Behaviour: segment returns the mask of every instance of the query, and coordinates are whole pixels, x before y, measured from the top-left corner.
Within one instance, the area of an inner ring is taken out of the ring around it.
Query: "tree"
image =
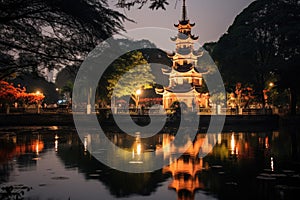
[[[31,104],[40,102],[46,97],[41,93],[40,92],[34,93],[27,93],[25,87],[21,88],[19,84],[18,87],[16,87],[11,83],[5,82],[7,81],[1,81],[0,79],[0,103],[2,107],[6,109],[6,113],[9,114],[11,104],[15,102],[22,102],[26,104]]]
[[[142,52],[137,51],[133,51],[126,54],[115,60],[104,74],[102,79],[100,81],[98,89],[98,97],[111,98],[112,94],[118,98],[125,96],[131,96],[134,101],[137,102],[137,97],[136,90],[140,89],[147,86],[154,84],[154,77],[151,73],[151,68],[147,61],[143,56]]]
[[[123,30],[122,21],[129,20],[122,14],[107,7],[107,0],[29,0],[4,0],[0,2],[0,79],[19,72],[28,71],[37,71],[43,67],[52,68],[59,68],[66,65],[81,63],[87,53],[95,47],[100,41],[109,37],[114,33]]]
[[[45,96],[44,102],[48,104],[52,104],[57,102],[59,95],[58,91],[56,91],[57,86],[53,83],[46,80],[44,77],[40,76],[36,76],[31,73],[23,73],[18,76],[12,79],[7,80],[7,82],[12,83],[16,86],[20,85],[26,87],[26,91],[29,92],[34,92],[38,91],[42,92]]]
[[[226,82],[233,84],[242,81],[243,85],[249,85],[254,87],[260,94],[262,103],[264,104],[264,95],[263,91],[267,86],[269,80],[277,77],[284,82],[281,86],[286,88],[290,88],[293,101],[291,104],[292,108],[292,113],[295,114],[296,105],[295,101],[297,94],[296,89],[300,79],[295,77],[299,70],[298,64],[300,48],[299,36],[300,34],[300,27],[299,23],[300,17],[300,6],[298,2],[294,0],[260,0],[254,2],[240,14],[236,18],[234,22],[229,28],[226,34],[224,34],[213,48],[211,54],[213,58],[216,62]],[[292,74],[286,72],[294,72]]]
[[[16,101],[17,97],[18,99],[19,92],[13,85],[8,83],[4,81],[0,81],[0,102],[2,105],[2,107],[6,108],[6,112],[8,115],[9,111],[9,108],[11,103],[15,101]]]
[[[150,0],[117,0],[117,4],[116,4],[118,7],[130,9],[133,7],[137,6],[140,9],[146,5]],[[165,11],[166,7],[164,6],[169,5],[169,4],[167,0],[151,0],[151,2],[149,8],[153,10],[156,9],[164,9]],[[177,0],[176,1],[177,3]]]

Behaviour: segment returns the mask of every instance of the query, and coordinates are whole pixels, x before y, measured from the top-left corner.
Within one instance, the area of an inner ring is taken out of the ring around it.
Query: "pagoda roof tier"
[[[162,73],[166,75],[170,75],[172,71],[172,68],[168,69],[162,68]]]
[[[197,50],[193,50],[193,55],[198,56],[199,57],[203,55],[203,51],[199,49]]]
[[[173,37],[171,37],[171,40],[174,41],[178,41],[187,40],[191,39],[191,41],[195,41],[198,40],[199,36],[192,35],[191,33],[186,33],[188,34],[184,33],[179,33],[177,36]]]
[[[157,94],[163,95],[164,91],[164,89],[162,88],[155,88],[156,95]]]
[[[177,63],[175,67],[175,70],[179,72],[188,72],[192,70],[193,68],[193,64],[189,63],[190,64],[185,64],[181,65]]]
[[[202,73],[198,72],[198,71],[195,67],[191,67],[189,70],[185,71],[183,71],[189,67],[185,65],[190,65],[188,64],[182,65],[178,65],[179,67],[175,69],[174,67],[173,67],[169,69],[164,69],[163,67],[162,72],[163,74],[171,76],[176,76],[176,74],[181,73],[180,77],[185,77],[185,76],[181,74],[184,73],[187,74],[187,77],[198,77],[202,78]],[[184,66],[182,69],[178,69],[180,68],[183,67],[181,66]],[[206,73],[208,72],[203,72]]]
[[[179,20],[179,23],[178,24],[174,24],[175,27],[180,28],[184,28],[182,27],[187,28],[191,28],[195,26],[195,23],[190,23],[190,20]]]
[[[191,85],[189,85],[191,87],[186,86],[188,85],[185,86],[181,86],[183,85],[179,86],[178,86],[170,88],[168,87],[169,88],[165,88],[165,92],[178,93],[188,93],[193,91],[193,87],[192,89]]]
[[[201,172],[203,168],[203,163],[201,160],[197,160],[197,158],[193,156],[191,156],[188,161],[181,158],[172,163],[168,166],[166,166],[163,170],[164,173],[171,173],[172,175],[172,177],[174,177],[180,174],[187,174],[191,176],[191,177],[195,177],[197,173]],[[200,149],[196,149],[199,151],[197,152],[193,152],[193,155],[197,156],[197,153],[198,155]]]
[[[202,183],[201,184],[197,178],[194,181],[193,179],[185,180],[184,177],[181,177],[178,179],[173,180],[169,186],[169,188],[173,188],[174,189],[178,192],[182,190],[186,190],[192,193],[194,193],[195,190],[202,188],[204,188],[204,185]]]
[[[192,94],[201,94],[201,92],[196,90],[195,87],[194,87],[189,84],[190,85],[181,86],[171,87],[173,88],[168,87],[164,87],[164,89],[155,89],[155,92],[158,94],[163,95],[167,95],[168,93],[177,94],[175,93],[179,94],[183,94],[187,96],[190,96]]]
[[[167,53],[167,55],[169,58],[173,58],[171,57],[175,56],[176,53],[174,52],[170,52],[172,53]]]
[[[178,54],[183,55],[188,55],[192,53],[194,54],[194,50],[190,48],[178,48],[177,51]]]
[[[197,93],[202,93],[204,91],[200,90],[203,88],[199,87],[195,87],[195,91],[197,91]]]
[[[203,54],[203,52],[201,51],[196,51],[194,50],[189,53],[190,54],[183,55],[178,52],[175,52],[168,54],[168,57],[176,61],[177,60],[182,58],[183,59],[190,59],[197,60],[197,58],[202,56]]]
[[[167,87],[165,88],[165,92],[178,93],[185,93],[188,97],[188,93],[194,93],[199,94],[199,92],[195,90],[195,88],[190,84],[184,84],[182,85],[176,85],[176,86],[171,88]]]

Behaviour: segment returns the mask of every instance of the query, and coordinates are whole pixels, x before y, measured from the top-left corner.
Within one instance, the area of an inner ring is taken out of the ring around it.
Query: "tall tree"
[[[43,67],[52,68],[79,63],[83,60],[87,53],[97,45],[102,40],[123,29],[122,22],[128,19],[122,14],[107,7],[107,0],[2,0],[0,3],[0,79],[18,72],[37,70]]]
[[[126,96],[131,96],[134,101],[136,101],[136,96],[135,91],[143,87],[149,86],[154,84],[155,77],[151,74],[151,68],[147,61],[143,56],[142,52],[137,51],[133,51],[126,54],[122,56],[113,62],[103,76],[99,83],[98,96],[102,99],[108,100],[113,95],[118,98]]]
[[[300,5],[298,1],[292,0],[260,0],[252,3],[240,14],[236,18],[234,22],[229,28],[226,34],[223,35],[214,47],[211,53],[225,79],[233,84],[240,81],[246,84],[252,84],[256,90],[260,92],[261,100],[263,100],[263,91],[268,83],[267,82],[270,78],[274,78],[277,74],[285,85],[281,85],[291,90],[292,99],[296,98],[296,92],[294,92],[299,84],[299,79],[295,77],[299,69],[298,64],[300,48],[300,27],[299,23],[300,17]],[[292,106],[292,114],[295,114],[296,105],[294,100]]]

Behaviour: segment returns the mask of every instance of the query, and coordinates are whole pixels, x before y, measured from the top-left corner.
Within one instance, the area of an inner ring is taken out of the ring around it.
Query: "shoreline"
[[[0,114],[0,127],[13,126],[75,126],[72,113],[62,113],[56,114],[42,113],[40,114],[10,114],[8,115],[4,114]],[[271,115],[226,115],[224,127],[225,126],[241,127],[246,126],[271,127],[277,128],[281,125],[289,125],[293,124],[298,125],[300,121],[300,116],[291,117],[287,116]],[[135,115],[137,116],[132,116],[132,120],[138,124],[147,125],[149,122],[149,117],[146,115]],[[211,116],[209,115],[200,115],[200,121],[199,126],[204,126],[209,125]],[[111,126],[115,125],[113,118],[111,116],[100,121],[102,125],[107,126]],[[166,123],[170,126],[179,124],[175,121],[172,120]],[[79,114],[79,116],[82,115],[88,122],[89,116],[84,114]]]

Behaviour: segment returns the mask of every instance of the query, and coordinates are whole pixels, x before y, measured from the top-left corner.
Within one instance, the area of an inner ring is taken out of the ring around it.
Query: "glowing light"
[[[140,155],[141,153],[141,144],[139,142],[137,145],[137,155]]]
[[[35,146],[36,154],[39,155],[39,142],[36,142],[36,148]]]
[[[234,134],[232,134],[231,137],[231,154],[234,154],[235,148],[235,141]]]
[[[132,158],[134,159],[135,156],[134,149],[132,151]]]
[[[136,107],[137,109],[139,105],[139,101],[140,97],[139,97],[142,92],[139,88],[137,91],[136,89],[136,96],[137,94],[136,103]]]
[[[130,164],[143,164],[143,161],[129,161]]]
[[[43,150],[44,146],[44,145],[43,141],[42,141],[38,139],[34,141],[33,141],[31,145],[31,151],[36,153],[36,155],[39,155],[39,151],[40,152]]]
[[[58,140],[55,140],[55,152],[59,151],[58,150]]]
[[[139,95],[141,94],[141,90],[139,88],[137,91],[136,89],[136,94]]]
[[[88,151],[87,150],[88,141],[87,140],[87,136],[85,136],[84,139],[84,152]]]
[[[140,132],[136,132],[136,140],[132,148],[132,156],[133,160],[135,158],[135,154],[136,154],[138,159],[139,159],[141,154],[142,154],[142,148],[140,136]]]
[[[267,136],[265,139],[265,148],[268,149],[269,147],[269,140]]]
[[[274,171],[274,160],[272,156],[271,159],[271,171]]]
[[[221,144],[222,140],[222,136],[220,132],[218,135],[217,133],[217,144]]]
[[[271,81],[269,84],[269,87],[273,87],[274,85],[273,81],[272,83]]]

